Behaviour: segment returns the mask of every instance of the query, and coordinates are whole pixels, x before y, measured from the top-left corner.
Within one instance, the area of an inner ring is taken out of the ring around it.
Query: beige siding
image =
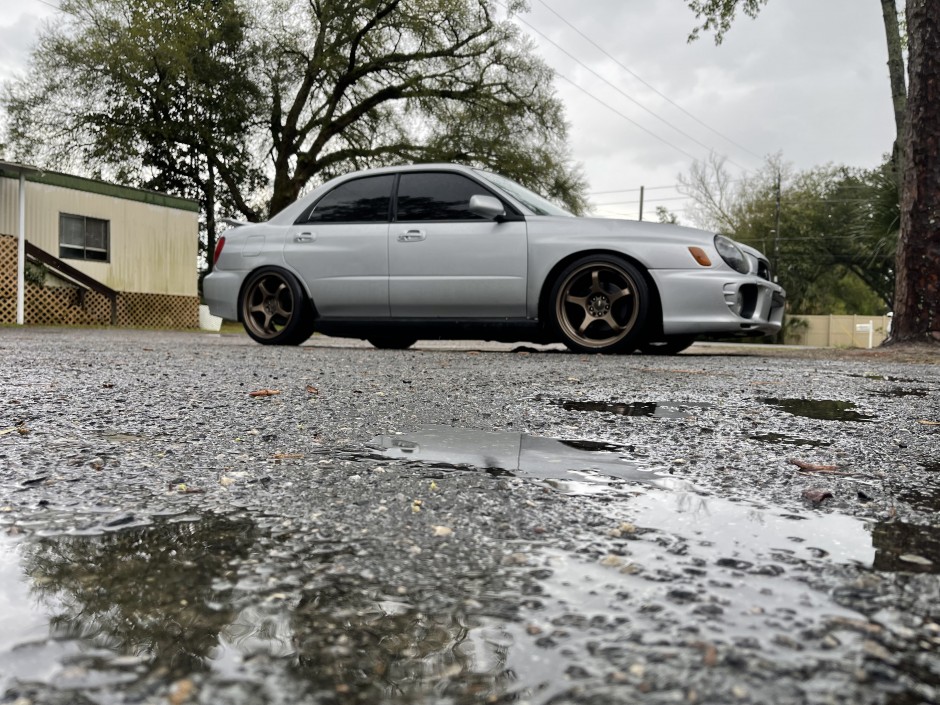
[[[110,222],[110,263],[68,259],[68,263],[115,290],[129,292],[193,296],[197,294],[198,213],[35,182],[26,181],[26,239],[54,256],[59,256],[59,214],[64,213],[103,219]],[[0,233],[18,234],[18,179],[0,178]]]
[[[890,329],[890,316],[834,315],[799,315],[790,318],[797,323],[788,330],[785,343],[818,347],[840,347],[845,348],[858,347],[867,348],[870,342],[872,347],[876,347],[884,341]],[[871,335],[868,334],[871,326]]]

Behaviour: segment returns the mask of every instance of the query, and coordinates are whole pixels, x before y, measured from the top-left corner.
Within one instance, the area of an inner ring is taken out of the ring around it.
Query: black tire
[[[676,335],[674,336],[665,336],[658,340],[651,340],[643,342],[639,348],[640,352],[644,354],[668,356],[675,355],[691,346],[695,342],[696,336]]]
[[[368,342],[378,349],[401,350],[409,348],[417,342],[417,338],[401,337],[390,335],[385,336],[376,336],[367,338]]]
[[[552,287],[549,310],[556,330],[567,347],[573,351],[587,353],[615,353],[634,350],[642,338],[648,315],[650,296],[645,279],[637,268],[619,257],[598,254],[584,257],[573,262],[562,271]]]
[[[313,334],[314,320],[312,307],[299,281],[290,272],[269,266],[252,273],[243,287],[240,304],[242,322],[248,335],[261,344],[274,345],[297,345],[307,340]]]

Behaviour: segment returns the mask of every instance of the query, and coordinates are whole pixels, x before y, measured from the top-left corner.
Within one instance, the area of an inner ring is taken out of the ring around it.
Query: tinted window
[[[428,172],[430,173],[406,173],[401,175],[399,183],[397,201],[397,220],[402,221],[460,220],[479,220],[483,218],[468,210],[470,198],[474,195],[492,195],[487,189],[470,179],[458,174]]]
[[[388,220],[390,197],[394,178],[391,174],[360,179],[341,184],[321,198],[304,220],[308,222],[384,222]]]

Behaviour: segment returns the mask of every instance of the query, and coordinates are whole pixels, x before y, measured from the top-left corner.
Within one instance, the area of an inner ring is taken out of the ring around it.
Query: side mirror
[[[500,200],[492,196],[480,195],[475,195],[471,197],[469,204],[469,210],[473,213],[488,219],[496,219],[507,214]]]

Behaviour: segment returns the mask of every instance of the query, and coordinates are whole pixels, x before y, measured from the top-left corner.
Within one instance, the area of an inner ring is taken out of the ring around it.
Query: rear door
[[[379,175],[343,182],[320,199],[290,227],[284,250],[285,261],[301,278],[309,290],[318,312],[323,317],[364,318],[383,318],[389,316],[388,293],[388,233],[391,195],[394,182],[394,175]]]
[[[479,217],[468,210],[472,195],[496,196],[491,190],[465,175],[454,172],[403,172],[399,179],[394,219],[388,233],[389,267],[389,300],[392,317],[400,318],[434,318],[487,319],[520,318],[525,317],[527,252],[526,224],[523,220],[499,222]]]

